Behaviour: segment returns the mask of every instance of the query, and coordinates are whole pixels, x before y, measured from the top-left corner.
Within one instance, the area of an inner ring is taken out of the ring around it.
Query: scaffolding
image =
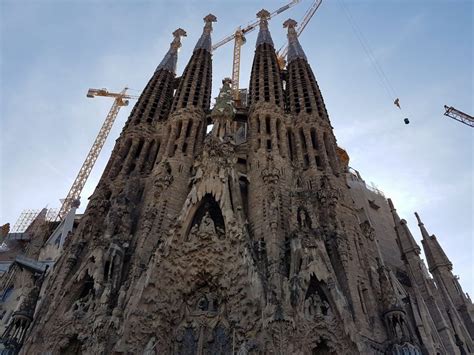
[[[39,209],[28,209],[22,211],[22,212],[15,223],[13,227],[10,231],[10,233],[22,233],[26,231],[26,230],[31,224],[39,214],[42,211]],[[55,221],[58,213],[58,209],[47,209],[45,220],[50,222]]]

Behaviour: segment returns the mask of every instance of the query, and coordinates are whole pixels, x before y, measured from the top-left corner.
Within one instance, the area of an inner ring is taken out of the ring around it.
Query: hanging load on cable
[[[398,98],[396,98],[394,102],[394,105],[398,107],[401,111],[400,99]],[[410,123],[408,118],[404,118],[404,122],[405,124],[409,124]]]
[[[355,35],[359,41],[363,49],[372,65],[380,80],[380,82],[387,92],[388,96],[391,100],[395,99],[392,103],[396,106],[401,110],[400,100],[393,87],[391,83],[378,61],[368,42],[356,22],[349,9],[345,4],[343,0],[339,0],[339,4],[352,28]],[[410,123],[409,119],[405,116],[404,121],[405,125]]]

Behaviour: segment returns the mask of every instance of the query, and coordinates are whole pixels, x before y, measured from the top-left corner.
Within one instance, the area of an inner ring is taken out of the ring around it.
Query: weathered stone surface
[[[183,74],[174,96],[174,50],[171,65],[160,66],[144,91],[116,145],[107,168],[76,231],[65,246],[64,253],[44,283],[44,293],[21,353],[210,354],[464,354],[474,350],[469,328],[472,305],[453,278],[449,264],[433,261],[436,272],[436,285],[421,268],[420,249],[393,207],[379,194],[373,197],[362,183],[347,184],[349,169],[338,157],[338,148],[319,87],[294,31],[294,21],[286,22],[294,50],[284,73],[279,69],[264,10],[260,12],[262,27],[253,64],[249,96],[251,105],[238,113],[246,117],[246,126],[237,121],[229,80],[225,80],[214,109],[209,113],[211,80],[210,34],[215,17],[208,14],[203,34]],[[38,292],[32,282],[28,283],[31,291],[25,303],[28,307]],[[441,247],[428,236],[424,245],[432,249]],[[213,129],[206,135],[206,127],[212,120]],[[385,214],[377,218],[377,206]]]

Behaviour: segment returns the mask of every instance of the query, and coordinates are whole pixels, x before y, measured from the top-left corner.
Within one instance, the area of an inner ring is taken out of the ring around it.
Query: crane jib
[[[276,14],[280,14],[282,12],[286,10],[290,7],[290,4],[288,4],[282,7],[276,11]]]

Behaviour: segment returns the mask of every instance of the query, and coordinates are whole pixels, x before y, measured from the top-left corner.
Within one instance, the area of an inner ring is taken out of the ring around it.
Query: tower
[[[24,353],[246,354],[463,354],[471,345],[459,322],[453,324],[447,318],[460,319],[457,308],[461,298],[437,290],[436,284],[453,280],[448,272],[439,273],[435,283],[421,270],[420,248],[390,202],[395,230],[403,259],[402,274],[386,265],[370,218],[361,219],[345,177],[346,167],[339,159],[337,143],[316,77],[297,36],[294,19],[285,21],[289,46],[286,71],[279,68],[269,27],[269,12],[261,9],[257,15],[260,21],[250,80],[248,107],[235,108],[229,79],[224,79],[214,106],[210,106],[212,75],[211,33],[216,17],[210,14],[204,18],[204,29],[180,78],[176,78],[177,51],[186,32],[176,29],[169,51],[158,66],[131,113],[78,228],[66,244],[64,254],[44,280],[32,326],[21,334],[25,337]],[[450,266],[449,262],[438,263],[433,256],[432,273]],[[440,254],[430,240],[426,241],[432,256]],[[465,350],[455,337],[461,333]]]

